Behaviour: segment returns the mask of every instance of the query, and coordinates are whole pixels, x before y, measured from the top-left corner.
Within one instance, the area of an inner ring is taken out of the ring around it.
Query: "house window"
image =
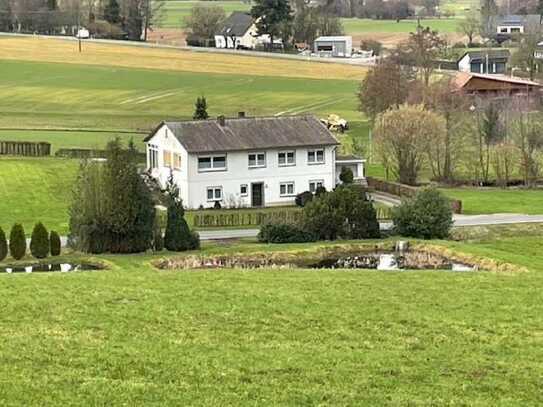
[[[501,27],[500,29],[500,33],[508,33],[508,29],[505,27]]]
[[[522,30],[518,27],[514,28],[511,28],[511,31],[509,32],[514,33],[520,33],[521,31]]]
[[[248,156],[248,162],[249,168],[258,168],[265,167],[266,165],[266,157],[265,153],[249,153]]]
[[[294,182],[286,182],[284,183],[280,183],[280,196],[282,197],[291,196],[295,195]]]
[[[177,170],[181,170],[181,154],[177,153],[173,153],[173,168]]]
[[[240,187],[240,195],[243,196],[247,196],[248,194],[248,185],[246,184],[242,184]]]
[[[324,185],[324,181],[322,180],[314,180],[309,182],[309,191],[313,193],[315,193],[317,189],[317,188],[325,186]]]
[[[198,168],[200,172],[207,171],[222,171],[226,170],[226,155],[219,155],[217,156],[206,156],[198,157]]]
[[[158,167],[158,147],[155,145],[149,145],[148,148],[149,164],[149,168],[152,169],[157,169]]]
[[[163,153],[163,166],[165,167],[172,168],[172,152],[167,150],[164,150]]]
[[[278,162],[279,166],[290,166],[295,165],[295,151],[284,151],[278,153]]]
[[[322,149],[318,149],[316,150],[309,150],[308,153],[308,163],[311,164],[320,164],[324,163],[324,150]]]
[[[333,46],[331,45],[321,45],[319,44],[317,48],[319,52],[320,51],[326,51],[330,52],[333,51]]]
[[[221,201],[222,199],[222,187],[208,187],[207,190],[207,200],[208,202]]]

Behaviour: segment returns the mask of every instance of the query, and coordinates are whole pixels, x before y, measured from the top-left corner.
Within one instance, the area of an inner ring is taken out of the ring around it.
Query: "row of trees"
[[[149,189],[137,170],[138,153],[131,141],[127,149],[123,148],[118,138],[108,143],[105,162],[88,161],[82,163],[74,191],[74,196],[70,211],[70,225],[69,244],[75,249],[89,253],[131,253],[142,252],[152,249],[159,251],[165,247],[173,252],[199,248],[199,236],[191,232],[184,218],[184,212],[178,190],[172,177],[165,192],[168,198],[168,212],[166,230],[164,234],[157,220],[153,198]]]
[[[98,2],[91,1],[85,2],[78,0],[67,0],[60,2],[56,0],[0,0],[0,31],[31,33],[37,32],[46,34],[73,35],[77,34],[77,27],[87,27],[93,35],[101,37],[122,38],[133,40],[145,40],[148,29],[162,18],[162,8],[163,2],[156,2],[149,0],[106,0]]]
[[[33,257],[40,259],[46,258],[50,254],[53,256],[59,256],[61,252],[61,242],[59,234],[54,231],[48,232],[44,225],[40,222],[35,225],[31,236],[30,247],[30,251]],[[26,255],[27,249],[27,243],[24,229],[21,224],[15,224],[11,229],[9,239],[9,245],[4,231],[0,227],[0,261],[3,261],[9,253],[13,259],[18,260],[22,259]]]
[[[493,99],[477,99],[457,92],[452,82],[448,79],[426,83],[426,71],[417,77],[413,72],[389,60],[378,65],[372,69],[362,83],[359,94],[362,111],[373,121],[376,150],[389,176],[409,185],[417,184],[421,170],[430,173],[435,180],[449,183],[461,181],[483,184],[496,183],[504,187],[514,180],[521,180],[527,186],[533,186],[540,176],[543,153],[543,117],[534,101],[509,96]]]

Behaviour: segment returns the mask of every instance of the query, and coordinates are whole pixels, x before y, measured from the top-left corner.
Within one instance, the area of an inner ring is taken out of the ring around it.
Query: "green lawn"
[[[150,256],[105,257],[115,265],[111,271],[66,274],[0,275],[0,307],[3,313],[0,347],[0,399],[7,405],[146,405],[467,405],[542,405],[541,376],[543,369],[543,304],[540,291],[543,281],[543,244],[537,235],[463,243],[437,242],[454,249],[530,267],[527,273],[505,275],[486,273],[267,270],[249,271],[158,271],[149,267]],[[275,250],[279,247],[247,243],[240,246],[206,246],[206,252]],[[309,245],[298,245],[285,250],[300,249]]]
[[[357,80],[306,79],[183,72],[63,64],[14,61],[3,61],[0,65],[0,128],[57,129],[61,128],[115,130],[149,130],[163,119],[186,119],[192,117],[196,97],[202,95],[207,97],[210,115],[215,116],[220,114],[233,115],[245,110],[249,115],[293,114],[311,112],[323,117],[335,112],[350,120],[361,120],[356,96]],[[35,76],[35,71],[41,74],[35,79],[27,79]]]
[[[7,234],[14,223],[22,223],[26,232],[30,234],[35,223],[39,221],[43,222],[46,227],[64,234],[68,229],[68,206],[71,199],[71,193],[77,172],[78,160],[45,158],[39,159],[27,159],[19,157],[8,158],[4,157],[0,159],[0,225]]]
[[[157,24],[162,28],[185,28],[184,18],[188,16],[195,5],[211,6],[215,6],[223,8],[227,16],[234,11],[249,11],[251,6],[248,2],[234,1],[196,1],[174,0],[169,0],[164,2],[162,19]]]
[[[346,34],[355,35],[377,33],[408,33],[416,31],[417,24],[417,20],[402,20],[398,22],[395,20],[379,20],[352,18],[344,18],[342,20]],[[442,33],[450,33],[455,32],[458,22],[458,18],[445,18],[439,19],[425,19],[421,20],[421,24],[426,27],[427,26]]]
[[[458,188],[454,189],[441,189],[445,194],[452,198],[462,200],[464,209],[464,214],[481,214],[504,213],[539,214],[543,214],[543,190],[532,190],[512,189],[506,190],[490,188],[481,189],[471,188]]]

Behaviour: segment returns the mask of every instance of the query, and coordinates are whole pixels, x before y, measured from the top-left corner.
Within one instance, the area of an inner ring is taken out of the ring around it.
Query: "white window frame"
[[[296,151],[294,150],[286,150],[284,151],[279,151],[278,154],[278,166],[282,167],[295,166],[296,164]],[[288,154],[292,154],[293,156],[293,161],[291,162],[288,161]],[[283,154],[285,158],[285,162],[283,163],[280,162],[280,156]]]
[[[282,197],[291,197],[296,195],[295,182],[293,181],[289,181],[287,182],[281,182],[279,185],[279,196]],[[288,189],[289,185],[292,185],[292,192],[290,193],[289,194]],[[285,187],[285,192],[284,195],[281,191],[281,189],[284,185]]]
[[[248,184],[241,184],[240,187],[240,196],[244,196],[242,197],[248,196],[249,187]],[[245,192],[243,193],[241,189],[243,189],[241,188],[245,187]]]
[[[266,167],[267,159],[266,152],[258,151],[260,152],[252,152],[248,153],[247,157],[248,159],[248,168],[252,169],[253,168],[264,168]],[[259,154],[260,155],[264,155],[264,159],[263,164],[259,164],[258,159]],[[250,163],[250,156],[251,156],[254,155],[256,164],[252,165]]]
[[[318,187],[318,183],[319,184],[324,187],[324,180],[320,179],[318,180],[310,180],[309,183],[309,191],[313,193],[315,193]],[[314,184],[314,187],[312,191],[311,186],[311,185]]]
[[[157,145],[149,144],[148,145],[149,169],[150,168],[151,170],[160,168],[159,167],[159,149]]]
[[[227,171],[227,154],[217,154],[213,155],[202,155],[197,157],[197,160],[198,172],[208,172]],[[209,158],[211,167],[209,168],[200,168],[200,159],[206,159]],[[215,167],[214,163],[216,158],[224,158],[224,167]]]
[[[223,199],[223,187],[221,186],[208,186],[210,187],[206,187],[206,198],[207,202],[211,202],[222,201]],[[210,190],[214,191],[212,192],[213,198],[210,199],[208,194]],[[216,191],[220,191],[220,197],[216,197]]]
[[[316,148],[318,149],[309,149],[307,152],[307,161],[308,165],[318,165],[325,164],[325,149],[321,148]],[[318,161],[317,159],[318,155],[318,152],[322,152],[322,161]],[[310,159],[310,154],[313,153],[314,155],[314,159],[312,162]]]

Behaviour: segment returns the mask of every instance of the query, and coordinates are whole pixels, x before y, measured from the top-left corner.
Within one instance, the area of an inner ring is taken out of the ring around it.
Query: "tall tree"
[[[481,23],[479,19],[475,14],[472,13],[468,15],[463,19],[461,19],[457,26],[457,31],[461,34],[465,35],[468,39],[468,47],[473,46],[473,40],[475,35],[480,31]]]
[[[121,21],[120,12],[120,6],[118,1],[116,0],[109,0],[105,7],[104,8],[104,20],[112,24],[117,24]]]
[[[360,110],[364,113],[373,121],[378,114],[383,112],[392,107],[396,107],[404,103],[407,99],[409,92],[409,86],[413,79],[409,72],[401,66],[388,59],[386,59],[370,69],[361,84],[358,96],[360,103]]]
[[[254,4],[251,10],[251,14],[256,20],[256,26],[259,35],[270,35],[270,48],[273,49],[274,43],[274,39],[278,37],[285,39],[283,36],[285,28],[285,24],[290,23],[293,19],[292,9],[288,0],[255,0]]]
[[[12,9],[10,0],[0,0],[0,31],[7,32],[12,31],[13,27],[14,17]]]
[[[429,27],[423,28],[419,26],[416,32],[409,34],[409,39],[398,47],[396,58],[403,64],[415,66],[419,72],[423,80],[425,85],[429,84],[430,78],[435,68],[435,61],[439,56],[447,43],[439,36],[438,32],[430,29]]]
[[[534,80],[535,74],[541,65],[541,60],[537,59],[535,53],[541,40],[543,33],[540,25],[526,27],[524,34],[519,39],[520,42],[518,47],[511,60],[512,64],[524,70],[529,72],[531,80]]]
[[[430,144],[437,138],[442,138],[446,130],[445,120],[439,114],[424,109],[423,105],[403,105],[397,108],[389,110],[379,115],[376,121],[375,134],[375,140],[378,150],[389,168],[400,182],[410,185],[416,185],[419,172],[425,159]]]
[[[481,16],[481,35],[488,37],[492,36],[494,33],[494,22],[499,10],[497,4],[495,0],[481,0],[480,14]]]
[[[203,95],[202,97],[198,97],[195,104],[195,111],[193,117],[194,120],[205,120],[209,118],[209,116],[207,112],[207,101],[206,99]]]
[[[220,31],[222,24],[226,18],[226,16],[223,8],[218,6],[209,6],[195,5],[188,16],[184,18],[185,29],[192,35],[205,39],[209,39],[214,38],[214,35]]]

